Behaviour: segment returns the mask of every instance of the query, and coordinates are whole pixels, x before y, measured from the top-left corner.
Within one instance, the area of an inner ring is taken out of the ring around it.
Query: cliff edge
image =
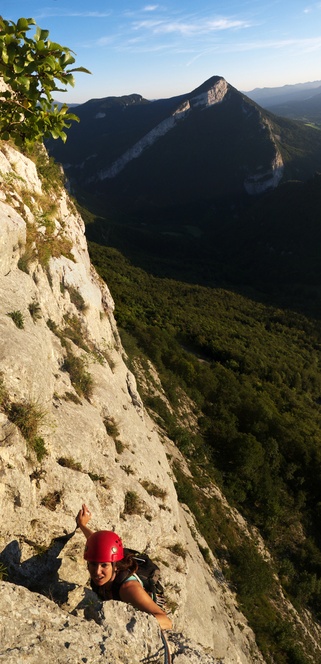
[[[0,538],[1,616],[1,660],[8,662],[80,663],[162,661],[162,644],[155,619],[116,601],[99,605],[88,585],[88,575],[83,558],[84,538],[75,527],[75,516],[84,501],[94,514],[91,527],[115,529],[128,547],[148,552],[159,564],[174,625],[169,641],[175,663],[194,662],[244,664],[263,661],[252,634],[228,586],[212,573],[218,562],[206,563],[198,545],[206,546],[187,508],[178,503],[168,451],[139,396],[134,375],[128,369],[113,314],[114,306],[111,294],[90,263],[82,220],[63,186],[61,173],[42,150],[30,160],[5,143],[0,146],[0,455],[0,507],[3,521]]]

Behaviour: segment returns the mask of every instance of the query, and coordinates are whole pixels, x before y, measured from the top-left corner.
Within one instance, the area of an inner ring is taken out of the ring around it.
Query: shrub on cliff
[[[74,86],[73,72],[78,71],[89,73],[84,67],[69,68],[76,61],[69,49],[48,39],[49,32],[37,26],[33,38],[27,35],[32,26],[36,25],[33,18],[19,18],[17,23],[0,18],[0,75],[7,87],[1,94],[0,123],[0,138],[4,140],[12,139],[17,146],[29,145],[50,137],[66,140],[67,136],[64,129],[69,127],[72,120],[80,121],[76,116],[68,112],[68,107],[65,103],[61,108],[53,102],[52,92],[66,90],[57,87],[57,83]]]

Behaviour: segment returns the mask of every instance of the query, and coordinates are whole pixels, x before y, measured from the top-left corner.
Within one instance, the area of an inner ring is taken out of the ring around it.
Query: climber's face
[[[113,575],[113,567],[112,563],[108,562],[96,563],[98,562],[88,562],[88,568],[91,578],[96,585],[101,586],[105,584],[110,581]]]

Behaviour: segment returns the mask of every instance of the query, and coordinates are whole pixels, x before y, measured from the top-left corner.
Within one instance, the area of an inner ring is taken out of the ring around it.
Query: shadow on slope
[[[74,534],[74,530],[72,533],[60,536],[53,539],[49,547],[44,552],[40,551],[33,556],[21,563],[21,552],[19,542],[15,539],[7,545],[0,554],[0,561],[6,569],[6,580],[10,582],[27,588],[32,591],[44,595],[60,605],[66,602],[68,598],[68,593],[75,588],[75,584],[72,584],[59,580],[58,571],[62,562],[58,557],[66,544]],[[38,546],[33,542],[25,538],[24,541],[32,547]]]
[[[143,269],[151,275],[205,286],[225,288],[270,305],[292,309],[306,315],[320,317],[321,291],[321,265],[320,260],[321,238],[321,175],[317,174],[306,183],[292,181],[282,184],[275,190],[253,200],[246,197],[220,197],[215,200],[198,202],[193,205],[170,207],[164,209],[140,210],[130,214],[112,214],[106,217],[98,211],[96,215],[87,216],[86,234],[88,239],[99,244],[116,248],[135,266]]]

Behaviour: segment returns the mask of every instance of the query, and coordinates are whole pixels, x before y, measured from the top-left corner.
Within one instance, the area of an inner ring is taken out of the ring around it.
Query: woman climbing
[[[172,629],[172,622],[165,612],[157,605],[145,590],[141,581],[136,572],[138,567],[132,555],[124,552],[121,538],[112,531],[92,531],[87,525],[92,515],[87,506],[83,504],[76,518],[77,524],[86,538],[84,557],[86,561],[91,579],[91,587],[102,600],[108,600],[113,599],[122,601],[130,604],[136,608],[152,615],[156,618],[162,630]]]

